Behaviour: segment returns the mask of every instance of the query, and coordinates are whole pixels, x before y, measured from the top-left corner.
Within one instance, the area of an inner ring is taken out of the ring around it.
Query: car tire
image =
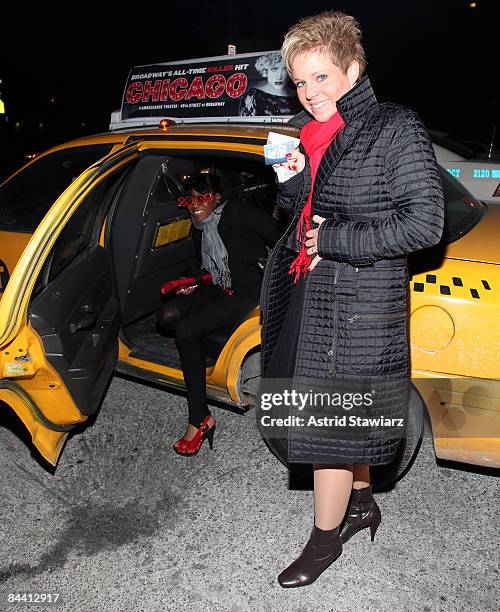
[[[370,470],[373,489],[378,490],[385,489],[391,486],[408,471],[416,456],[421,442],[423,429],[425,404],[415,386],[411,383],[409,394],[406,437],[401,440],[395,459],[389,464],[378,467],[374,466]],[[264,438],[265,443],[276,458],[286,467],[291,468],[287,461],[288,445],[288,440],[284,438],[269,439]]]
[[[389,464],[377,467],[376,465],[370,469],[372,484],[374,490],[379,490],[388,488],[401,478],[408,471],[416,456],[421,442],[423,430],[425,404],[415,386],[411,383],[409,391],[409,397],[406,428],[406,435],[401,441],[396,455],[393,461]]]
[[[288,438],[274,438],[270,439],[262,436],[265,443],[271,452],[283,465],[289,469],[290,465],[287,460],[288,452]]]

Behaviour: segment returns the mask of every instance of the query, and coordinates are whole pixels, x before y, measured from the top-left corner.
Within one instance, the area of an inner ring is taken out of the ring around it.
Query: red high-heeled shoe
[[[196,455],[199,451],[205,439],[208,439],[210,449],[213,450],[213,439],[216,423],[212,415],[210,415],[205,418],[200,427],[195,434],[192,440],[187,440],[182,438],[173,444],[173,448],[178,454],[188,456]],[[210,419],[213,419],[213,425],[209,426]]]

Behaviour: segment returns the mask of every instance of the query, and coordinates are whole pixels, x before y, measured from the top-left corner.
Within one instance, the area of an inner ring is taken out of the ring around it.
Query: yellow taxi
[[[96,412],[114,371],[174,388],[184,388],[183,376],[174,340],[158,333],[154,316],[162,302],[159,286],[197,267],[188,213],[176,203],[187,177],[206,168],[216,168],[223,179],[226,195],[278,213],[275,209],[275,187],[273,170],[264,164],[264,146],[270,130],[298,137],[297,130],[284,124],[251,122],[163,123],[155,127],[134,127],[76,140],[46,151],[0,185],[0,410],[12,409],[25,425],[38,452],[55,466],[69,432]],[[410,332],[413,382],[408,433],[395,464],[378,470],[379,483],[394,479],[406,469],[414,455],[422,432],[424,407],[429,414],[437,457],[483,466],[500,467],[500,248],[499,243],[500,205],[479,202],[448,171],[441,169],[446,205],[446,228],[441,245],[412,255]],[[225,328],[207,337],[207,397],[242,407],[251,406],[260,378],[260,311],[257,305],[236,328]]]

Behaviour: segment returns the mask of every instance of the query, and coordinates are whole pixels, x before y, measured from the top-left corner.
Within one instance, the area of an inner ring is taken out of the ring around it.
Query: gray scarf
[[[231,278],[230,274],[227,250],[218,232],[218,224],[227,201],[217,207],[217,208],[211,215],[201,222],[192,221],[195,228],[202,231],[202,241],[201,245],[202,267],[212,274],[212,283],[215,285],[221,285],[225,288],[231,288]]]

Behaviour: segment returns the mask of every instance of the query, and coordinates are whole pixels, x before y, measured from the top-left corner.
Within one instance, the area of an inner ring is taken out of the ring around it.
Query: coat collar
[[[339,113],[347,126],[366,112],[369,108],[378,103],[370,82],[368,76],[364,76],[356,85],[337,101],[336,105]],[[307,123],[313,119],[312,115],[304,110],[299,113],[290,119],[289,123],[301,128]]]
[[[377,107],[378,103],[368,78],[365,77],[337,101],[337,109],[345,123],[345,127],[331,143],[325,152],[318,167],[314,184],[312,201],[313,211],[317,197],[333,171],[346,152],[352,145],[371,111]],[[313,119],[309,113],[303,111],[292,118],[290,122],[301,127]],[[304,186],[307,194],[311,188],[311,180],[310,171],[304,175]]]

